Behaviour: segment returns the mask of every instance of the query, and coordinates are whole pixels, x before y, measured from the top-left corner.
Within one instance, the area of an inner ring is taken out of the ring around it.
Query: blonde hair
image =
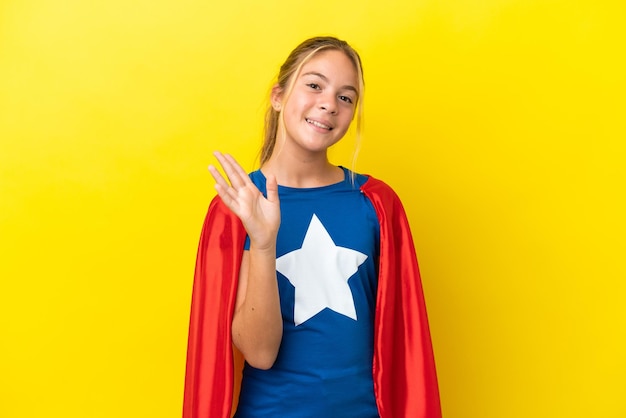
[[[281,67],[277,79],[277,85],[284,93],[285,100],[288,100],[296,80],[305,64],[321,50],[337,50],[343,52],[353,63],[357,72],[358,84],[358,95],[355,114],[356,118],[356,143],[352,160],[352,169],[354,166],[360,145],[363,115],[363,103],[364,81],[361,60],[359,54],[346,42],[333,37],[314,37],[304,41],[293,50]],[[282,117],[282,112],[276,111],[270,103],[266,112],[265,119],[264,140],[260,155],[260,164],[262,165],[270,159],[275,148],[279,122]]]

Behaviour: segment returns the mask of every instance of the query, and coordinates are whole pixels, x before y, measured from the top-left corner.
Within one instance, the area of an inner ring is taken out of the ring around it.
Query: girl
[[[344,136],[356,114],[358,131],[364,83],[359,55],[345,42],[328,36],[305,40],[288,57],[271,92],[260,170],[247,175],[232,156],[214,153],[228,179],[211,166],[218,195],[210,205],[200,241],[193,292],[184,405],[184,418],[228,418],[234,405],[236,418],[279,417],[437,418],[441,416],[433,356],[418,267],[406,216],[397,196],[385,183],[329,163],[326,150]],[[233,345],[245,360],[238,403],[234,399]]]

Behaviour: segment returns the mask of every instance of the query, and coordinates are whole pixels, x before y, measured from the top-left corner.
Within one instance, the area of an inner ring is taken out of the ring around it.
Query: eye
[[[341,95],[340,97],[339,95],[339,99],[347,103],[348,103],[352,104],[353,102],[352,98],[349,98],[351,97]]]
[[[318,84],[314,83],[307,83],[309,84],[305,84],[309,87],[313,89],[319,90],[320,88],[320,86]]]

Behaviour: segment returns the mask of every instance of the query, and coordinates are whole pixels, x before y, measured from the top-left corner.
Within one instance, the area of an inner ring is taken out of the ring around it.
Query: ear
[[[280,112],[282,109],[283,89],[278,85],[280,84],[276,84],[272,87],[270,99],[271,103],[272,106],[275,111]]]

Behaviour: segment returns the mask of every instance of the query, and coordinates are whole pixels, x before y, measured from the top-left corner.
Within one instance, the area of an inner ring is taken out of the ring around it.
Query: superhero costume
[[[360,189],[373,203],[380,225],[380,246],[378,288],[376,306],[373,369],[375,398],[381,418],[439,418],[441,413],[434,361],[418,266],[408,222],[400,200],[390,187],[380,181],[370,177]],[[239,353],[233,354],[231,335],[231,324],[235,303],[238,275],[246,233],[238,218],[217,197],[211,202],[200,240],[195,274],[189,335],[183,414],[183,418],[230,418],[233,401],[233,389],[237,384],[232,366]]]

